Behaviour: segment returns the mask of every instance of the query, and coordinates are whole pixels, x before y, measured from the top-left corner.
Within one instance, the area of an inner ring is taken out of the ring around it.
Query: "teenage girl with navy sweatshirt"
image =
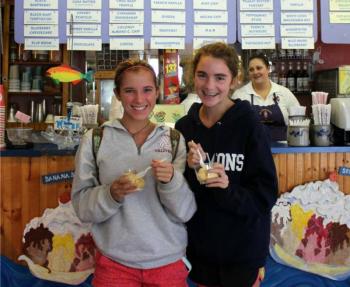
[[[177,122],[176,127],[184,136],[188,146],[188,152],[185,176],[195,196],[197,204],[197,212],[187,224],[188,238],[187,256],[193,266],[189,278],[199,286],[247,287],[259,285],[258,278],[259,269],[264,266],[268,254],[270,233],[270,211],[276,200],[278,191],[275,167],[266,135],[249,102],[229,98],[236,83],[238,71],[238,58],[234,49],[223,43],[213,43],[200,48],[194,58],[193,66],[195,90],[202,102],[193,104],[188,114]],[[214,164],[212,172],[217,173],[219,177],[208,179],[203,186],[197,181],[194,169],[199,165],[199,151],[204,157],[206,152]]]

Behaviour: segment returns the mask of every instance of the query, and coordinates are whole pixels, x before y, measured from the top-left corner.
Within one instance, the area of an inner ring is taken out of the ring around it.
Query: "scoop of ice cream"
[[[49,229],[53,233],[62,235],[67,233],[72,234],[75,241],[83,234],[89,233],[91,229],[91,224],[87,223],[82,223],[77,217],[70,200],[66,203],[62,203],[60,202],[58,207],[54,208],[49,208],[45,209],[44,214],[40,217],[33,218],[25,227],[24,234],[26,234],[30,229],[34,229],[38,228],[40,224]],[[23,240],[24,243],[24,237]]]
[[[76,214],[70,200],[70,196],[61,198],[59,204],[56,208],[47,208],[41,217],[34,218],[26,225],[23,236],[24,253],[35,264],[47,268],[53,272],[65,272],[69,273],[91,269],[93,272],[95,257],[95,247],[91,235],[91,223],[82,223]],[[85,260],[86,254],[89,254],[89,260]],[[90,240],[82,240],[82,238],[87,238]]]
[[[129,181],[139,189],[143,189],[145,185],[145,182],[143,178],[138,176],[133,172],[128,172],[124,175],[126,175]]]
[[[199,181],[203,182],[209,179],[213,178],[217,178],[219,174],[212,172],[206,168],[205,167],[201,167],[197,172],[197,176]]]
[[[350,201],[350,196],[340,191],[338,183],[327,179],[328,180],[312,182],[297,186],[290,192],[285,193],[280,196],[272,210],[272,220],[270,253],[277,261],[291,266],[337,280],[341,280],[350,274]]]

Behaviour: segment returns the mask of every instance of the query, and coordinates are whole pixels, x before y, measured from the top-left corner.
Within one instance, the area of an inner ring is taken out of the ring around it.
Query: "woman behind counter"
[[[287,88],[272,82],[269,78],[269,67],[270,65],[268,60],[263,54],[258,54],[250,57],[248,63],[248,74],[250,82],[233,93],[233,99],[239,98],[243,100],[248,100],[251,104],[258,115],[261,122],[265,124],[270,132],[270,137],[272,141],[279,141],[286,140],[288,119],[288,108],[292,106],[299,106],[300,104],[292,92]]]

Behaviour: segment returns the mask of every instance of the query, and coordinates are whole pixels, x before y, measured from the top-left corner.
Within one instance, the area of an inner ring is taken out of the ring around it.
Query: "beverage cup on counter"
[[[288,126],[287,137],[287,141],[289,146],[309,146],[310,142],[309,137],[309,126]]]
[[[312,125],[311,128],[311,141],[313,145],[318,146],[329,146],[331,143],[330,139],[331,137],[331,125]]]

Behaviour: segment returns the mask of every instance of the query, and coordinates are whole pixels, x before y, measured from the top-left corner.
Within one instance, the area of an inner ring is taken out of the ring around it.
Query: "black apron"
[[[271,141],[283,141],[287,139],[287,127],[285,124],[284,118],[281,110],[278,104],[279,100],[280,100],[276,93],[273,93],[273,98],[274,104],[265,106],[254,105],[254,94],[251,94],[251,104],[253,108],[257,114],[260,120],[267,128],[269,132]]]

